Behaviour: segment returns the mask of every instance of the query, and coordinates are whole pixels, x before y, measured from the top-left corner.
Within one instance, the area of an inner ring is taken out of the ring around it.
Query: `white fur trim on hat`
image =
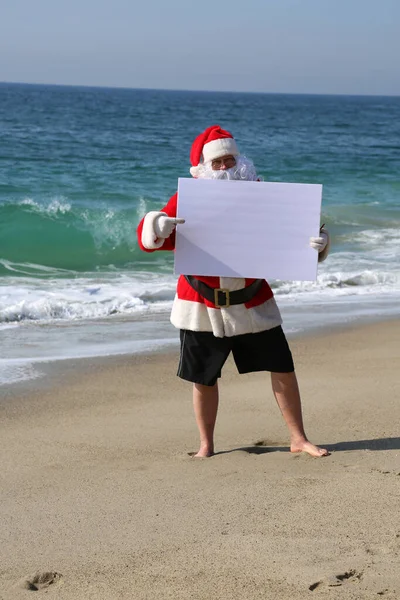
[[[207,143],[203,146],[203,161],[206,162],[222,157],[226,155],[231,155],[235,156],[239,155],[239,151],[236,143],[233,138],[219,138],[221,139],[214,140]]]
[[[157,239],[154,229],[154,224],[157,219],[162,215],[168,216],[165,213],[157,211],[151,211],[146,214],[144,219],[141,240],[142,243],[145,248],[151,250],[157,249],[161,247],[165,241],[163,238]]]

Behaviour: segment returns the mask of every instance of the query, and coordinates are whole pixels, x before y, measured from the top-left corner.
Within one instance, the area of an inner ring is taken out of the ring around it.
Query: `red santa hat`
[[[200,170],[200,163],[208,162],[226,155],[231,155],[235,156],[239,155],[239,150],[233,137],[228,131],[224,130],[218,125],[214,125],[208,128],[195,139],[192,146],[190,156],[190,161],[192,165],[190,172],[193,177],[197,176]]]

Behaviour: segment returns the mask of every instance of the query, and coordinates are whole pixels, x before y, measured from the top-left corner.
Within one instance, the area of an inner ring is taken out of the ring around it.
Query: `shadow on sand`
[[[330,452],[339,452],[361,450],[379,451],[384,450],[400,450],[400,440],[399,436],[394,438],[384,438],[361,440],[339,442],[334,444],[320,444],[321,447],[325,448]],[[264,454],[274,452],[289,452],[289,447],[287,446],[275,445],[266,441],[257,442],[250,446],[247,446],[216,452],[215,455],[220,455],[237,451],[246,452],[250,454]]]

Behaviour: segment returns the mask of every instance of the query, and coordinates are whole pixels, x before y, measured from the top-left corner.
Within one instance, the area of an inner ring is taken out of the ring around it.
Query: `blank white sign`
[[[177,217],[186,219],[185,223],[177,226],[175,258],[175,274],[210,276],[257,278],[306,281],[315,280],[317,275],[318,252],[309,246],[309,237],[319,235],[322,191],[322,184],[308,184],[276,183],[180,178],[178,182],[178,206]]]

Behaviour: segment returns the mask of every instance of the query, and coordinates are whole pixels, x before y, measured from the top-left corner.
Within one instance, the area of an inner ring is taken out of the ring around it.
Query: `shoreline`
[[[57,386],[59,380],[66,385],[77,372],[81,375],[105,367],[122,365],[126,363],[133,364],[139,364],[152,358],[156,361],[160,357],[179,357],[179,332],[170,325],[172,331],[176,331],[176,339],[171,337],[165,345],[157,345],[152,349],[135,352],[124,352],[112,354],[76,357],[55,358],[51,360],[43,359],[26,359],[26,364],[36,368],[37,374],[28,378],[0,384],[0,401],[14,396],[28,394],[35,390],[39,391],[49,389],[53,386]],[[319,325],[313,328],[297,331],[286,332],[286,336],[291,346],[304,339],[316,338],[333,335],[337,333],[356,330],[366,327],[377,325],[381,323],[392,323],[396,325],[400,320],[389,314],[382,314],[379,318],[375,317],[371,324],[369,317],[361,317],[342,324],[330,324],[323,327]],[[285,331],[285,321],[283,327]]]
[[[399,320],[291,340],[302,397],[306,431],[312,441],[331,450],[331,456],[320,459],[289,453],[287,431],[273,398],[266,372],[239,376],[231,359],[226,364],[221,382],[221,400],[216,432],[216,455],[206,460],[191,459],[189,454],[198,448],[197,432],[191,405],[191,385],[176,378],[177,353],[78,362],[61,371],[53,370],[51,385],[11,394],[0,404],[2,451],[2,518],[0,524],[0,600],[23,600],[29,596],[32,580],[53,578],[54,583],[45,589],[49,598],[60,600],[115,600],[122,598],[193,600],[239,598],[250,600],[303,600],[314,592],[320,598],[350,600],[383,596],[389,600],[399,598],[400,523],[398,517],[400,462],[399,407],[400,324]]]
[[[179,332],[169,323],[169,312],[165,312],[159,320],[153,320],[153,326],[159,322],[162,331],[167,332],[171,337],[165,338],[164,342],[158,339],[152,349],[150,340],[140,339],[135,343],[143,344],[144,349],[131,352],[127,350],[108,354],[100,354],[91,356],[59,357],[52,359],[33,357],[34,358],[19,359],[14,363],[10,361],[5,363],[5,368],[18,368],[31,370],[31,376],[15,379],[9,382],[0,382],[0,402],[3,397],[7,397],[16,392],[25,390],[29,391],[33,388],[45,388],[49,386],[54,373],[70,372],[77,368],[80,370],[82,365],[87,365],[91,369],[91,363],[105,365],[109,362],[113,364],[130,359],[132,357],[143,357],[155,355],[168,355],[179,352]],[[389,312],[376,315],[359,315],[342,323],[329,322],[325,325],[306,326],[298,330],[289,329],[292,324],[283,310],[283,328],[291,345],[294,340],[319,336],[366,326],[371,324],[371,318],[373,324],[392,322],[397,322],[400,316]],[[107,329],[115,326],[113,322],[106,322]],[[94,323],[93,327],[99,327],[99,323]],[[126,323],[133,324],[128,319]],[[176,333],[175,338],[172,333]]]

